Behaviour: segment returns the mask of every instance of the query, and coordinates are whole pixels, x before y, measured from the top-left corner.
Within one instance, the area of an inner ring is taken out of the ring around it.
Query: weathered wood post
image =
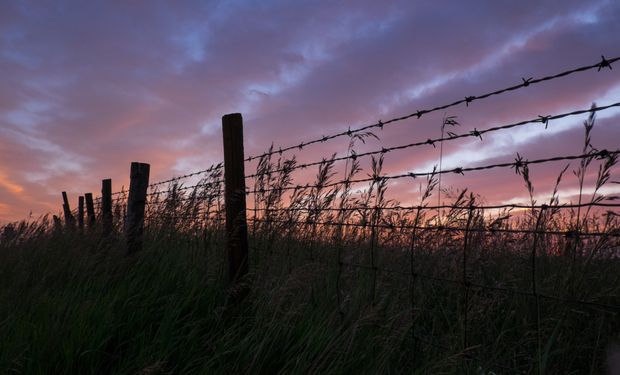
[[[112,232],[113,223],[112,208],[112,179],[103,179],[102,184],[101,213],[103,228],[103,235],[106,236],[110,235]]]
[[[131,254],[141,250],[144,225],[144,217],[149,179],[150,165],[145,163],[132,162],[130,172],[130,183],[125,224],[125,232],[127,244],[127,254]]]
[[[63,203],[63,210],[65,221],[65,225],[68,227],[73,227],[74,223],[74,219],[70,209],[69,201],[68,200],[67,193],[63,191],[62,193]]]
[[[233,283],[239,280],[248,273],[248,247],[245,190],[243,134],[243,123],[241,113],[223,115],[222,120],[224,155],[225,198],[226,216],[226,246],[228,254],[229,270],[229,281]]]
[[[88,221],[88,226],[91,227],[94,225],[95,221],[95,215],[93,198],[92,193],[85,193],[84,198],[85,196],[86,210]]]
[[[84,197],[79,195],[78,200],[78,228],[83,231],[84,225]]]

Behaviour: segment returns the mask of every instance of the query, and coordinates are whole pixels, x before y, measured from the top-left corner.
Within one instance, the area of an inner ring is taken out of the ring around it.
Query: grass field
[[[353,259],[356,253],[366,253],[350,243],[337,249],[334,244],[304,242],[284,236],[279,241],[263,236],[253,238],[248,296],[239,298],[241,287],[230,289],[225,286],[222,239],[218,231],[199,236],[180,235],[175,231],[148,232],[144,250],[130,258],[123,254],[122,240],[102,241],[97,233],[57,232],[40,223],[18,229],[17,240],[3,243],[0,252],[0,364],[3,373],[44,374],[221,374],[324,373],[336,374],[473,373],[603,373],[606,352],[618,335],[620,324],[617,314],[601,308],[541,299],[538,310],[532,297],[470,288],[467,317],[468,347],[463,348],[463,288],[443,282],[420,279],[412,286],[409,276],[383,272],[351,267],[340,267],[334,254],[340,252],[342,259]],[[565,296],[569,291],[577,298],[620,304],[618,260],[594,261],[572,273],[584,275],[577,283],[565,275],[571,265],[561,257],[546,257],[541,262],[540,290],[548,294]],[[473,282],[529,290],[528,259],[505,245],[507,238],[498,238],[492,255],[484,251],[490,238],[472,238],[470,276]],[[458,278],[459,240],[434,246],[445,251],[420,251],[414,260],[426,274]],[[408,253],[376,248],[381,265],[392,268],[409,261]],[[420,248],[431,247],[437,237],[422,237]],[[372,297],[370,283],[375,282],[376,294]]]

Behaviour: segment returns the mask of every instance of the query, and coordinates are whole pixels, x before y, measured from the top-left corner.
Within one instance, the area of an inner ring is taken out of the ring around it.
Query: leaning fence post
[[[95,222],[95,215],[93,198],[92,193],[85,193],[84,198],[85,196],[86,210],[86,211],[88,219],[88,223],[89,227],[93,226]]]
[[[78,200],[78,226],[80,230],[82,230],[84,226],[84,197],[79,195]]]
[[[225,200],[226,214],[226,246],[228,254],[229,270],[229,279],[231,283],[236,282],[248,273],[248,247],[245,190],[243,134],[243,123],[241,113],[223,115],[222,120],[224,155]]]
[[[134,253],[142,249],[142,240],[144,225],[144,216],[149,178],[150,165],[145,163],[132,162],[130,172],[130,183],[125,224],[125,232],[127,244],[127,254]]]
[[[67,193],[63,191],[62,193],[63,203],[63,210],[65,221],[66,226],[68,227],[72,227],[74,223],[74,219],[70,209],[69,201],[68,200]]]
[[[106,236],[110,235],[112,231],[113,218],[112,213],[112,179],[103,179],[102,182],[101,212],[103,228],[103,235]]]

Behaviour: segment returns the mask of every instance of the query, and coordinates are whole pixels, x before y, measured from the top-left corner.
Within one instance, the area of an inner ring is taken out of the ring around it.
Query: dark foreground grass
[[[131,258],[122,256],[119,247],[70,234],[48,238],[43,238],[11,248],[2,249],[0,265],[0,373],[33,374],[154,374],[177,373],[189,374],[274,373],[375,373],[394,368],[397,373],[401,338],[372,322],[379,320],[379,316],[370,316],[346,327],[340,327],[338,317],[325,293],[316,292],[314,305],[307,298],[309,277],[303,267],[286,277],[275,272],[261,287],[255,287],[244,301],[236,305],[230,303],[220,275],[221,265],[215,255],[221,251],[220,247],[205,249],[205,245],[172,238],[148,241],[144,251]]]
[[[197,237],[160,233],[148,235],[144,250],[130,257],[123,255],[122,242],[101,241],[97,235],[35,233],[17,242],[3,243],[0,252],[0,372],[12,374],[376,374],[446,373],[501,374],[524,373],[604,373],[606,349],[619,336],[618,314],[569,304],[544,302],[537,313],[530,297],[471,290],[466,328],[462,318],[462,289],[452,285],[419,281],[414,287],[413,311],[408,278],[390,274],[378,274],[376,296],[369,296],[371,273],[356,269],[340,269],[331,256],[335,249],[313,246],[313,257],[324,261],[314,263],[307,257],[308,243],[280,243],[261,247],[260,253],[253,247],[249,294],[239,303],[230,302],[241,294],[223,285],[223,250],[219,236]],[[617,266],[607,264],[587,282],[589,289],[617,296]],[[488,267],[485,278],[512,272],[513,286],[527,288],[527,282],[520,286],[516,259],[499,251]],[[430,254],[417,260],[426,271],[451,272],[447,254]],[[463,348],[463,329],[468,331],[469,348]],[[554,286],[556,275],[543,280],[542,285]],[[541,316],[538,331],[535,315]]]

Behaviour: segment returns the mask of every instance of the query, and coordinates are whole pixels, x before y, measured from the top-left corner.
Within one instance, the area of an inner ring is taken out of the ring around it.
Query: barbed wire
[[[130,192],[124,188],[124,185],[121,190],[111,193],[111,197],[117,197],[124,194],[128,194]],[[93,198],[93,202],[98,203],[102,200],[102,197],[100,196]]]
[[[620,207],[620,203],[611,203],[593,202],[591,203],[572,204],[574,203],[532,205],[518,203],[514,204],[484,205],[420,205],[404,206],[400,205],[386,206],[363,206],[341,207],[286,207],[282,208],[256,207],[248,208],[248,210],[255,211],[280,212],[285,211],[311,211],[315,212],[324,211],[331,211],[340,212],[345,211],[382,210],[408,211],[421,210],[428,211],[442,209],[473,209],[482,210],[505,209],[532,209],[536,210],[545,209],[568,209],[590,207],[610,207],[615,208]]]
[[[465,172],[507,167],[515,168],[516,172],[519,173],[520,169],[525,166],[531,164],[537,164],[555,161],[583,159],[588,157],[601,158],[619,154],[619,150],[614,151],[600,150],[600,151],[579,155],[548,158],[528,161],[524,160],[519,157],[513,163],[502,163],[476,167],[459,167],[440,171],[415,173],[411,172],[397,175],[373,177],[358,179],[343,180],[336,182],[318,185],[305,184],[305,185],[286,186],[275,188],[256,189],[247,191],[246,194],[268,192],[274,190],[290,190],[306,188],[323,188],[346,184],[350,184],[374,181],[397,179],[409,177],[415,178],[419,177],[453,173],[462,174]],[[218,180],[186,186],[181,186],[175,189],[177,192],[215,185],[225,182],[222,180]],[[149,192],[146,196],[157,196],[163,194],[169,194],[173,190],[166,190],[162,191]],[[522,207],[508,204],[510,205],[497,205],[496,208],[530,208],[532,205]],[[123,190],[112,195],[127,194],[129,191]],[[442,207],[440,206],[432,206],[438,208],[451,208],[451,206]],[[323,164],[331,160],[324,160],[318,164]],[[102,197],[98,197],[95,201],[99,201]]]
[[[491,226],[483,228],[469,228],[439,225],[421,225],[399,224],[348,222],[328,221],[315,221],[309,218],[305,221],[255,218],[247,218],[248,221],[297,225],[310,225],[333,226],[354,227],[369,228],[372,226],[379,228],[394,230],[399,229],[411,229],[427,231],[439,231],[462,232],[468,231],[473,232],[487,233],[534,234],[563,236],[568,238],[583,237],[620,237],[620,230],[616,230],[608,232],[588,232],[573,230],[545,230],[523,229],[499,228]]]
[[[549,124],[549,121],[588,113],[594,113],[616,107],[620,107],[620,101],[609,105],[593,107],[589,109],[577,110],[556,115],[540,116],[536,118],[480,130],[475,129],[466,133],[450,135],[446,137],[425,140],[392,147],[385,147],[377,150],[361,153],[353,153],[349,155],[316,161],[278,169],[246,175],[245,178],[253,178],[273,173],[286,172],[323,164],[327,161],[332,162],[347,160],[355,160],[359,158],[374,155],[385,154],[392,151],[428,145],[436,147],[435,143],[440,143],[448,141],[471,137],[480,138],[482,141],[482,135],[493,132],[518,127],[535,123],[540,123],[544,124],[546,129]]]
[[[179,195],[181,196],[173,196],[175,197],[167,196],[160,199],[162,200],[155,200],[151,199],[146,202],[147,205],[164,204],[168,204],[171,202],[178,202],[178,203],[190,201],[197,201],[208,200],[223,197],[222,193],[216,193],[212,194],[199,194],[187,196]],[[160,192],[163,194],[168,192]]]
[[[189,190],[197,189],[205,187],[216,187],[220,184],[224,182],[223,180],[215,180],[217,181],[202,182],[197,184],[185,186],[177,186],[176,188],[172,189],[151,192],[147,193],[147,196],[158,196],[164,194],[169,194],[173,192],[181,192]]]
[[[197,171],[165,180],[154,182],[148,185],[148,189],[162,185],[175,182],[192,177],[203,174],[219,170],[223,168],[223,162],[211,165],[209,168],[202,170]],[[209,182],[202,184],[194,185],[190,187],[178,187],[177,190],[186,190],[198,186],[208,185],[209,184],[222,183],[224,182],[223,178],[215,181]],[[113,197],[124,194],[128,194],[128,190],[123,189],[112,193],[111,196]],[[149,195],[157,195],[162,194],[162,192],[156,191],[146,194]],[[99,201],[102,199],[100,195],[99,197],[94,197],[93,201]],[[165,192],[170,190],[166,190]]]
[[[376,182],[406,178],[428,177],[443,174],[457,174],[462,175],[466,172],[478,171],[509,167],[514,168],[516,173],[520,174],[523,167],[533,164],[540,164],[549,162],[593,158],[603,158],[620,154],[620,150],[609,151],[605,150],[602,150],[579,155],[562,156],[532,160],[525,160],[518,153],[515,162],[493,164],[475,167],[458,167],[439,171],[425,172],[409,172],[400,174],[379,176],[357,179],[347,179],[329,183],[317,184],[310,184],[290,186],[285,186],[273,188],[264,188],[249,190],[247,194],[263,193],[275,190],[283,191],[288,190],[316,188],[326,188],[346,184],[352,184],[375,181]]]
[[[479,95],[471,96],[467,96],[463,99],[458,100],[451,103],[437,106],[429,109],[421,110],[385,121],[380,120],[376,123],[337,133],[294,145],[269,151],[256,156],[250,156],[245,159],[247,162],[274,154],[281,154],[284,152],[296,149],[302,150],[306,146],[319,143],[323,143],[329,140],[344,136],[348,136],[375,128],[379,128],[383,129],[384,126],[412,118],[421,118],[423,115],[439,111],[465,103],[467,107],[472,102],[498,95],[507,92],[523,88],[539,83],[567,76],[576,73],[596,69],[599,71],[605,68],[611,69],[612,63],[620,60],[620,56],[608,59],[601,55],[601,60],[597,63],[568,70],[552,75],[546,76],[539,78],[522,78],[522,83]]]
[[[152,183],[147,186],[150,188],[165,184],[182,180],[188,178],[207,173],[222,169],[223,167],[223,162],[211,165],[209,168],[202,170],[197,171],[183,175],[175,177],[165,180],[157,182]]]

